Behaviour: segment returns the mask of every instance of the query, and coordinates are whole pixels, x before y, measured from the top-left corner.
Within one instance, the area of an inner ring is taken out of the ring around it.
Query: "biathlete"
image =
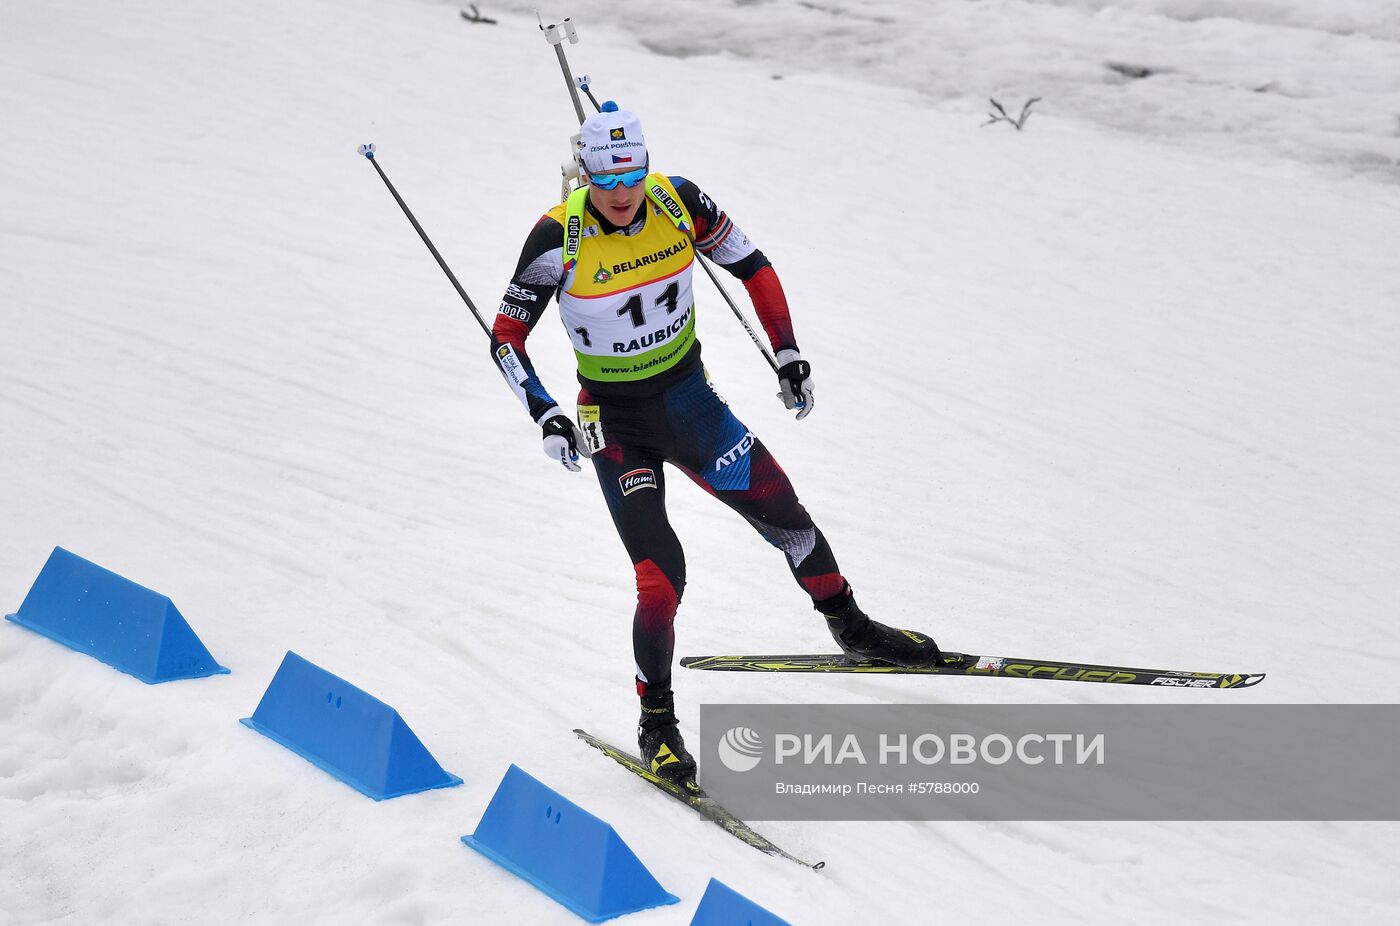
[[[743,282],[778,360],[779,397],[802,420],[815,408],[811,367],[799,352],[782,286],[768,259],[695,182],[651,172],[644,136],[637,117],[609,102],[581,126],[578,159],[585,184],[539,219],[528,237],[493,324],[492,355],[505,378],[543,432],[544,453],[571,471],[580,471],[579,454],[590,458],[614,523],[634,567],[637,592],[633,640],[641,715],[638,738],[641,756],[655,774],[694,789],[696,768],[679,732],[671,684],[675,616],[685,588],[684,551],[666,516],[664,463],[669,463],[744,518],[785,556],[789,567],[843,651],[855,657],[909,666],[934,665],[941,654],[930,636],[877,624],[860,610],[824,536],[811,519],[776,460],[712,389],[701,361],[691,277],[697,250]],[[525,350],[526,339],[543,314],[551,295],[557,296],[560,315],[576,355],[580,388],[576,425],[540,382]]]

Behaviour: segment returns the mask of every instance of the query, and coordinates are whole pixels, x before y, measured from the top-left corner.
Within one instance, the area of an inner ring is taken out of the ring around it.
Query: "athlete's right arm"
[[[526,240],[513,277],[506,289],[492,327],[491,347],[492,357],[506,380],[535,422],[541,425],[560,410],[538,377],[525,350],[525,341],[545,310],[550,298],[563,279],[562,251],[563,230],[558,221],[547,215],[539,220]]]

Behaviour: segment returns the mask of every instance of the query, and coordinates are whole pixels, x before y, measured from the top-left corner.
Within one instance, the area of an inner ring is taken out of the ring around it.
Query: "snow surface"
[[[614,825],[682,904],[633,916],[636,923],[685,924],[711,875],[799,923],[1220,918],[1255,923],[1391,921],[1400,909],[1395,824],[766,823],[759,828],[789,850],[830,863],[819,875],[761,855],[635,783],[569,733],[577,725],[624,743],[631,737],[630,571],[591,476],[560,471],[486,357],[481,333],[354,146],[375,140],[384,166],[480,307],[493,308],[531,222],[554,201],[572,119],[555,60],[523,3],[484,8],[500,25],[470,25],[438,0],[0,2],[0,106],[6,130],[0,193],[1,588],[12,611],[56,543],[171,596],[231,675],[150,687],[8,623],[0,631],[0,923],[365,922],[567,924],[573,915],[461,845],[512,760]],[[1400,549],[1400,259],[1400,12],[1387,0],[773,3],[576,4],[575,70],[642,114],[657,166],[697,179],[766,250],[782,275],[819,388],[816,414],[794,424],[748,339],[702,283],[702,341],[718,387],[782,461],[874,616],[928,629],[952,649],[1270,674],[1261,687],[1231,694],[948,679],[773,678],[677,672],[680,703],[693,736],[700,702],[1392,702]],[[392,703],[462,786],[375,804],[242,725],[289,648]],[[678,625],[680,653],[829,648],[829,641],[775,552],[720,505],[677,482],[670,510],[688,551],[689,587]],[[548,386],[570,395],[566,340],[546,321],[530,345]],[[1025,132],[982,124],[988,95],[1013,107],[1041,95]],[[1105,62],[1160,70],[1135,81]]]

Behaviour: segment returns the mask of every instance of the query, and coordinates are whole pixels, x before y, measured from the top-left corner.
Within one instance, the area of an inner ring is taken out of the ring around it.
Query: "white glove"
[[[799,420],[804,419],[815,408],[814,384],[811,374],[810,364],[802,360],[799,351],[790,349],[778,351],[777,361],[779,368],[777,372],[781,390],[777,395],[783,402],[787,409],[800,409],[795,417]]]
[[[581,453],[585,457],[592,457],[585,441],[571,419],[556,407],[546,412],[540,423],[543,431],[543,449],[546,456],[557,461],[568,470],[575,472],[581,471],[581,467],[577,462]]]

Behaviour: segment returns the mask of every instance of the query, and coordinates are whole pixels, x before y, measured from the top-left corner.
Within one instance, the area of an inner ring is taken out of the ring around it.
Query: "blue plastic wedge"
[[[394,708],[289,650],[253,715],[240,722],[275,741],[376,801],[418,792],[462,784],[462,779],[443,770]]]
[[[530,883],[585,920],[595,923],[637,911],[678,902],[678,898],[665,890],[610,825],[586,811],[512,764],[508,769],[473,834],[461,837],[464,843]]]
[[[228,669],[218,664],[169,598],[56,546],[17,612],[6,616],[9,620],[150,684],[229,673]]]
[[[791,926],[788,922],[755,903],[717,879],[712,877],[689,926]]]

